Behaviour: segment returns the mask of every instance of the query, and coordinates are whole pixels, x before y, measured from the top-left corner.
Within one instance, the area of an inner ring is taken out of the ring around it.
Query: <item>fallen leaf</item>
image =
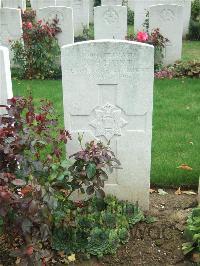
[[[176,196],[177,195],[181,195],[182,193],[180,186],[177,191],[175,191]]]
[[[197,194],[193,191],[182,191],[183,194],[190,195],[195,195]]]
[[[157,190],[151,189],[149,189],[150,194],[157,192],[155,191]]]
[[[191,141],[190,140],[189,144],[193,145],[195,144]]]
[[[18,257],[15,262],[16,266],[17,265],[21,263],[21,258]]]
[[[59,256],[63,258],[66,257],[66,256],[64,252],[65,251],[62,251],[58,252]]]
[[[162,195],[167,195],[168,193],[162,189],[158,189],[158,194],[164,196]]]
[[[76,260],[75,255],[76,254],[70,254],[72,255],[68,256],[68,261],[70,262],[74,262]]]
[[[182,164],[176,168],[190,171],[193,169],[191,167],[186,164]]]
[[[197,263],[200,263],[200,254],[196,253],[195,252],[192,256],[192,260]]]

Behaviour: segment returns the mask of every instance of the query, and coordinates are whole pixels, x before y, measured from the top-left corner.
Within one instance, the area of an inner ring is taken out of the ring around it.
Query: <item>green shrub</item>
[[[191,255],[194,253],[200,254],[200,207],[193,209],[192,213],[189,217],[188,221],[187,222],[187,227],[184,233],[184,236],[187,242],[183,244],[182,249],[185,255]],[[199,255],[196,262],[200,263],[200,257]]]
[[[52,23],[42,23],[42,21],[35,21],[35,12],[31,11],[26,11],[24,15],[22,16],[23,20],[23,34],[21,40],[19,40],[12,42],[11,47],[13,51],[14,57],[13,59],[15,68],[16,68],[14,72],[17,78],[32,79],[50,79],[57,78],[61,76],[60,62],[59,63],[60,49],[56,37],[57,34],[61,31],[58,25],[58,18],[53,19]]]
[[[200,0],[194,0],[193,2],[192,0],[191,15],[191,16],[189,28],[189,34],[188,36],[190,40],[200,40]]]
[[[191,19],[190,21],[189,28],[189,32],[188,36],[190,40],[194,40],[199,41],[200,39],[200,21],[195,21]]]
[[[101,0],[94,0],[94,7],[99,6],[101,6]]]
[[[71,139],[69,132],[58,127],[58,120],[53,107],[49,101],[41,100],[40,104],[35,105],[31,96],[27,98],[17,97],[8,100],[8,106],[0,106],[6,108],[8,115],[0,115],[1,126],[0,127],[0,233],[2,232],[11,238],[16,234],[20,239],[20,245],[18,249],[13,250],[12,255],[16,257],[20,257],[23,261],[22,265],[42,265],[42,261],[46,255],[51,253],[54,246],[63,251],[68,244],[70,251],[73,244],[77,248],[79,243],[87,240],[82,235],[87,235],[91,230],[88,225],[94,225],[93,220],[98,224],[97,216],[100,217],[100,212],[96,214],[98,208],[102,208],[99,203],[91,205],[91,200],[80,202],[74,202],[69,198],[72,193],[83,193],[89,196],[95,195],[99,199],[105,196],[103,189],[104,183],[108,178],[108,169],[112,170],[113,167],[119,165],[119,161],[114,157],[113,153],[108,146],[104,146],[101,142],[96,143],[92,141],[84,146],[81,142],[83,137],[79,136],[78,140],[80,143],[80,151],[66,159],[66,153],[63,146]],[[90,211],[81,212],[81,208],[85,206],[90,206]],[[106,223],[110,226],[109,214],[107,219],[105,219]],[[78,241],[74,244],[73,239]]]
[[[192,1],[191,12],[191,19],[195,21],[198,21],[200,18],[200,0],[194,0]]]
[[[127,13],[128,11],[127,15],[128,25],[134,25],[134,11],[132,11],[128,6]]]

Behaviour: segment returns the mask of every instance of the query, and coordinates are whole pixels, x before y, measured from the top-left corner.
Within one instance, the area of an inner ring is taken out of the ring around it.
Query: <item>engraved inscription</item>
[[[107,103],[107,104],[101,107],[97,107],[95,110],[95,114],[96,116],[95,120],[92,121],[90,125],[95,128],[96,132],[95,131],[95,136],[103,136],[108,140],[109,140],[116,135],[117,136],[121,136],[122,134],[121,130],[128,122],[124,120],[121,116],[122,112],[121,109],[120,109],[115,106],[111,104]]]
[[[171,22],[174,21],[175,16],[174,12],[170,9],[166,9],[166,8],[162,10],[160,14],[161,19],[162,19],[167,22]]]
[[[106,24],[113,24],[118,22],[119,20],[119,16],[118,14],[114,9],[110,8],[107,10],[106,11],[103,16],[103,18]]]

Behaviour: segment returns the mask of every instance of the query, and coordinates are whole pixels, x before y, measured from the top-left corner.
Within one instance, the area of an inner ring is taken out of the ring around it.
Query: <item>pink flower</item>
[[[42,20],[38,20],[38,23],[41,24],[42,24]]]
[[[144,42],[148,40],[148,34],[145,32],[138,32],[137,35],[137,41],[142,42]]]
[[[31,22],[28,22],[27,24],[27,28],[30,29],[32,29],[33,26]]]

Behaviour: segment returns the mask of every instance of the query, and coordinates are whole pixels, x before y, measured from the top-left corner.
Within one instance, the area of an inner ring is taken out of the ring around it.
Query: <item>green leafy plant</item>
[[[163,62],[164,52],[166,44],[170,41],[161,34],[159,28],[152,30],[151,34],[150,32],[149,34],[147,30],[146,32],[141,31],[136,34],[136,36],[132,34],[132,35],[127,36],[127,40],[134,41],[136,41],[150,44],[154,46],[154,65],[155,71],[157,71],[162,68]]]
[[[74,192],[79,190],[83,193],[90,195],[95,194],[99,197],[104,197],[103,185],[108,176],[106,172],[107,168],[111,169],[119,164],[112,151],[101,143],[89,142],[83,148],[81,136],[79,139],[81,146],[81,151],[71,156],[71,161],[68,159],[63,159],[65,156],[64,146],[71,137],[69,132],[58,127],[58,121],[51,103],[45,100],[41,100],[40,105],[36,107],[31,96],[27,98],[17,97],[8,100],[8,106],[0,106],[6,108],[7,114],[0,116],[0,230],[10,235],[16,234],[20,236],[24,244],[18,249],[13,251],[11,255],[20,257],[23,263],[28,262],[32,263],[41,261],[51,253],[51,248],[55,236],[54,231],[59,237],[59,244],[61,249],[66,243],[66,238],[63,239],[59,233],[59,226],[64,230],[68,229],[69,236],[75,236],[76,230],[74,227],[76,220],[74,213],[85,203],[74,202],[68,197]],[[83,238],[79,235],[78,242]]]
[[[187,241],[187,242],[183,244],[182,249],[184,254],[186,255],[190,255],[196,253],[196,254],[200,254],[200,207],[193,209],[192,213],[189,217],[187,222],[187,226],[184,233],[184,236]],[[200,256],[196,259],[199,260],[196,262],[200,263]]]
[[[72,207],[66,217],[62,204],[58,208],[62,213],[61,217],[62,217],[56,225],[53,235],[53,247],[57,250],[63,250],[67,253],[81,253],[87,255],[87,257],[94,255],[100,258],[104,255],[109,254],[115,254],[119,246],[126,243],[128,241],[130,228],[139,222],[145,220],[143,213],[139,210],[138,206],[122,201],[117,200],[117,198],[113,196],[108,196],[104,198],[99,198],[95,197],[85,202],[74,202],[75,206],[79,206],[77,209]],[[74,223],[63,225],[63,222],[66,223],[66,218],[71,221],[74,214]],[[58,217],[54,211],[53,217]]]
[[[58,78],[61,74],[60,66],[58,60],[60,53],[60,51],[56,37],[56,36],[61,30],[58,26],[58,19],[55,17],[51,23],[47,22],[42,24],[42,20],[36,21],[34,11],[27,11],[22,15],[23,23],[23,34],[21,40],[19,40],[12,42],[11,47],[13,51],[14,56],[13,60],[15,65],[14,73],[18,78],[33,79]]]
[[[189,27],[189,32],[188,36],[190,40],[200,40],[200,0],[196,0],[192,1],[191,13],[191,17]]]
[[[128,6],[127,9],[127,19],[128,25],[134,25],[134,11],[132,11]]]

